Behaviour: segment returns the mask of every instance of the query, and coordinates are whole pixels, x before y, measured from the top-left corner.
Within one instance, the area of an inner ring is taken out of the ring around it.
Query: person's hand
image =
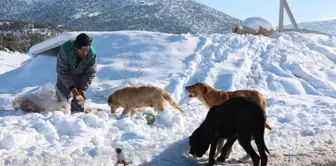
[[[71,91],[74,97],[78,96],[79,95],[80,95],[77,89],[78,88],[73,88]]]
[[[73,88],[71,91],[73,95],[73,97],[78,101],[76,102],[80,105],[83,105],[85,100],[83,96],[82,95],[81,93],[80,95],[80,90],[76,89],[78,88]]]
[[[85,91],[85,90],[80,89],[79,91],[78,89],[79,95],[81,95],[84,99],[85,100],[86,100]]]

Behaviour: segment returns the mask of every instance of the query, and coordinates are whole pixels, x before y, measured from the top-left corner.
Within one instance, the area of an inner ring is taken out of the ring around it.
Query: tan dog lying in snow
[[[153,107],[155,111],[159,113],[164,111],[165,109],[165,100],[169,102],[172,106],[181,112],[184,112],[173,100],[169,93],[165,91],[165,90],[158,87],[150,86],[129,86],[131,87],[127,87],[116,90],[114,93],[109,96],[107,102],[110,107],[112,115],[119,107],[123,107],[124,109],[121,116],[128,115],[129,115],[130,112],[132,116],[136,112],[136,108],[149,107],[147,106]]]
[[[266,102],[262,94],[257,91],[253,90],[243,90],[229,91],[225,92],[220,90],[215,89],[205,83],[199,82],[189,86],[186,86],[186,90],[190,93],[188,97],[195,97],[205,105],[208,109],[213,106],[216,105],[220,104],[226,101],[231,97],[238,96],[244,96],[249,97],[253,99],[258,103],[259,103],[266,113]],[[272,129],[266,122],[266,128],[270,130]]]

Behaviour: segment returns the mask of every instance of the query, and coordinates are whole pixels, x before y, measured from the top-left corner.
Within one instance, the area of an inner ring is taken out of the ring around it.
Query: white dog
[[[61,111],[66,114],[70,114],[70,104],[66,98],[63,94],[59,92],[58,88],[49,83],[47,83],[47,84],[39,88],[37,92],[32,94],[26,93],[16,95],[12,100],[12,104],[14,109],[17,110],[19,109],[24,110],[28,110],[34,112],[38,112]]]

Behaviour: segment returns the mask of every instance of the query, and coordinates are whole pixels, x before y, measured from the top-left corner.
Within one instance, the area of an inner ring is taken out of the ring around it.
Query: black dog
[[[208,165],[214,165],[215,161],[214,157],[217,144],[219,139],[227,138],[227,141],[222,149],[221,154],[216,160],[224,163],[226,154],[236,140],[238,139],[239,143],[250,156],[252,159],[254,166],[259,166],[259,160],[261,157],[261,165],[266,166],[268,158],[265,152],[269,153],[264,141],[264,134],[266,119],[265,113],[258,103],[246,97],[235,97],[228,100],[222,104],[211,107],[204,121],[192,134],[189,139],[189,144],[191,147],[189,152],[190,154],[201,158],[208,149],[211,143]],[[253,136],[259,152],[260,154],[260,158],[251,145],[252,136]]]

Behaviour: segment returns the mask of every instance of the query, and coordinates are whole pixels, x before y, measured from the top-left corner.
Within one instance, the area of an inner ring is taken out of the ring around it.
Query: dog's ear
[[[110,95],[107,100],[108,104],[111,104],[112,100],[112,95]]]
[[[206,85],[203,85],[203,92],[206,93],[210,92],[209,86],[208,88]]]

